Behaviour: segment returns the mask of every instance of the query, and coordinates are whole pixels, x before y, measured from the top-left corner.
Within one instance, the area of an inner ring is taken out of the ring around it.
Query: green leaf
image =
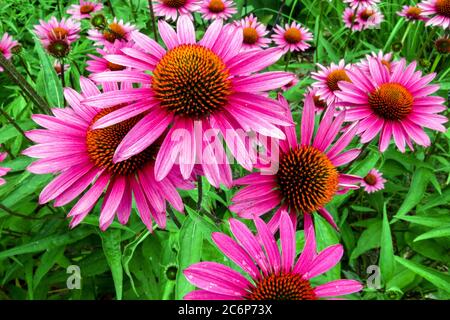
[[[382,276],[383,276],[385,283],[389,281],[394,273],[395,265],[393,246],[391,232],[389,222],[386,211],[386,204],[384,205],[382,226],[381,235],[381,246],[379,262]]]
[[[381,232],[382,226],[382,221],[378,220],[379,221],[373,221],[365,231],[363,231],[358,240],[357,246],[353,251],[349,260],[353,260],[357,258],[362,254],[372,249],[380,247]]]
[[[443,214],[444,215],[434,216],[417,216],[419,215],[412,216],[408,216],[398,217],[399,219],[413,223],[429,227],[439,227],[443,225],[444,224],[450,224],[450,216]]]
[[[50,270],[56,262],[64,252],[65,248],[65,246],[61,246],[49,250],[44,253],[41,257],[40,259],[40,263],[34,274],[33,283],[33,287],[36,288],[39,284],[41,280]]]
[[[76,242],[84,238],[94,232],[90,229],[78,228],[71,231],[66,230],[64,234],[54,235],[41,239],[30,242],[23,245],[19,246],[0,252],[0,260],[9,257],[29,253],[33,253],[42,251],[46,250],[50,250],[58,247]]]
[[[423,167],[419,167],[413,174],[411,183],[410,188],[402,204],[397,212],[396,217],[399,218],[405,215],[417,205],[423,198],[427,186],[432,174],[431,170]],[[391,223],[395,222],[396,220],[395,218]]]
[[[64,107],[64,103],[63,90],[62,85],[47,54],[44,51],[39,41],[36,40],[35,50],[37,51],[41,65],[41,72],[43,76],[43,84],[46,98],[51,108],[52,107]]]
[[[134,255],[134,253],[139,244],[140,244],[150,235],[150,231],[145,231],[147,232],[144,232],[140,235],[134,240],[125,246],[123,253],[122,259],[123,267],[125,271],[126,274],[130,280],[131,284],[132,287],[137,296],[139,296],[135,287],[134,281],[129,268],[129,264]]]
[[[115,288],[117,301],[122,299],[123,283],[122,253],[121,250],[121,230],[110,229],[105,232],[98,231],[102,240],[103,251],[111,271]]]
[[[421,235],[414,239],[415,242],[418,241],[435,238],[446,237],[450,237],[450,226],[445,226],[443,227],[437,228],[427,232]]]
[[[424,266],[412,261],[396,256],[396,261],[417,274],[435,285],[435,286],[444,290],[447,292],[450,292],[450,276],[437,271],[434,269]]]
[[[188,282],[183,274],[183,270],[194,263],[200,262],[202,252],[203,238],[203,232],[198,222],[191,219],[186,219],[180,230],[179,239],[178,269],[175,290],[175,300],[183,299],[184,296],[191,291],[194,290],[194,286]]]

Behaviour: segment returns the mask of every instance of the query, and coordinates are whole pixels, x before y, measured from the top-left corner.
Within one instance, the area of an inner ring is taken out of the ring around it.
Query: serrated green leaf
[[[123,284],[122,252],[121,251],[121,230],[110,229],[104,232],[99,231],[100,236],[102,240],[102,245],[104,253],[112,274],[116,295],[117,300],[122,300]]]

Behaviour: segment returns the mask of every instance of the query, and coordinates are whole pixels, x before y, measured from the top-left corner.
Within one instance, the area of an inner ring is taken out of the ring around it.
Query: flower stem
[[[62,57],[60,60],[61,74],[60,73],[61,78],[61,80],[63,91],[65,87],[65,71],[64,60]]]
[[[167,212],[169,215],[169,216],[175,224],[179,230],[181,228],[181,224],[176,216],[173,211],[171,207],[168,206],[167,208]]]
[[[156,20],[154,12],[152,0],[148,0],[149,6],[150,14],[152,25],[154,36],[155,41],[158,42],[158,36],[156,24]]]
[[[46,114],[50,114],[50,108],[48,104],[36,91],[17,70],[12,63],[7,60],[4,56],[0,54],[0,66],[4,69],[6,73],[11,79],[14,82],[21,88],[23,93],[32,101],[41,112]]]
[[[293,2],[291,10],[289,15],[288,22],[289,23],[291,22],[294,10],[298,2],[298,0],[294,0],[294,2]]]
[[[4,116],[9,123],[23,136],[25,137],[25,139],[29,140],[26,136],[24,131],[22,129],[16,122],[6,111],[1,108],[0,109],[0,114]]]
[[[111,2],[110,0],[107,0],[107,4],[111,12],[114,17],[116,16]]]
[[[202,185],[202,177],[200,174],[197,179],[198,196],[197,205],[197,210],[199,213],[202,207],[203,188]]]
[[[409,23],[405,32],[403,36],[401,41],[402,45],[403,45],[410,30],[412,25],[413,24]]]

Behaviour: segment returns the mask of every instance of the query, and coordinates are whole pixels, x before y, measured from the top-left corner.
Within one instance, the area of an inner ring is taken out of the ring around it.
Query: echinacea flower
[[[291,25],[287,24],[283,27],[277,25],[274,30],[275,32],[272,38],[277,45],[282,49],[287,52],[288,51],[292,52],[297,51],[304,51],[310,47],[311,45],[306,42],[312,41],[313,37],[311,32],[307,28],[303,27],[299,24],[294,21]]]
[[[333,63],[328,67],[322,66],[321,64],[317,64],[321,70],[317,72],[312,72],[310,76],[318,82],[313,83],[312,86],[317,89],[317,93],[321,98],[323,100],[330,104],[334,103],[337,99],[336,94],[340,89],[338,85],[339,82],[342,81],[350,82],[351,81],[347,74],[351,67],[350,63],[347,66],[342,58],[337,65]]]
[[[155,169],[156,181],[163,179],[175,162],[180,163],[181,173],[185,178],[189,177],[195,164],[201,164],[204,174],[212,185],[218,188],[220,184],[231,187],[231,172],[229,164],[224,158],[225,152],[222,143],[217,140],[223,135],[232,154],[241,165],[248,170],[252,169],[252,159],[237,131],[252,132],[279,139],[285,139],[284,133],[276,126],[292,125],[287,119],[286,110],[276,101],[265,96],[265,92],[285,85],[294,79],[293,74],[282,72],[258,73],[281,58],[282,51],[276,48],[259,51],[241,52],[242,34],[233,24],[224,26],[221,19],[215,20],[207,30],[202,40],[197,43],[194,26],[188,17],[182,16],[177,20],[177,32],[165,21],[159,20],[159,31],[168,51],[153,40],[138,32],[132,33],[136,48],[122,48],[123,55],[106,55],[106,59],[113,63],[131,68],[134,70],[113,71],[90,75],[92,79],[100,83],[111,81],[137,83],[140,87],[106,93],[86,99],[83,104],[104,108],[123,103],[132,104],[104,117],[94,124],[94,128],[105,128],[139,114],[146,114],[125,137],[116,150],[113,161],[119,163],[139,153],[160,137],[164,139],[156,160]],[[162,134],[170,127],[168,135]],[[238,140],[230,143],[234,136]]]
[[[235,219],[229,219],[231,231],[236,240],[225,234],[217,232],[212,234],[212,239],[221,252],[243,270],[245,276],[231,268],[216,262],[201,262],[193,264],[182,272],[189,282],[200,289],[187,294],[183,299],[190,300],[314,300],[351,294],[361,291],[363,287],[358,281],[344,279],[331,281],[320,285],[313,285],[311,279],[323,274],[339,263],[343,253],[343,247],[339,244],[330,246],[317,253],[314,231],[312,226],[305,230],[305,244],[302,252],[296,262],[296,236],[295,229],[288,215],[284,213],[280,220],[280,250],[274,236],[270,231],[267,225],[259,218],[255,218],[254,222],[258,233],[254,235],[245,224]]]
[[[449,54],[450,52],[450,40],[449,36],[445,36],[440,38],[435,41],[435,47],[438,52],[442,54]]]
[[[92,29],[88,31],[88,38],[95,41],[95,45],[99,45],[114,44],[116,41],[121,42],[126,42],[130,41],[131,37],[131,32],[137,28],[135,26],[129,23],[124,23],[123,20],[117,20],[117,18],[114,18],[113,22],[108,24],[103,30]]]
[[[403,6],[402,10],[396,14],[400,16],[404,17],[405,19],[414,23],[416,21],[424,21],[428,20],[427,17],[421,16],[422,10],[420,7],[416,6]]]
[[[450,28],[450,0],[426,0],[419,3],[418,6],[422,11],[421,15],[425,17],[430,17],[426,22],[426,26],[439,26],[445,29]]]
[[[164,179],[158,182],[154,178],[154,158],[160,146],[157,141],[126,161],[114,164],[112,160],[116,147],[133,126],[142,119],[144,115],[136,115],[119,124],[102,129],[93,129],[91,125],[121,106],[102,109],[80,105],[81,101],[87,97],[98,95],[100,91],[92,81],[81,77],[80,84],[82,90],[81,94],[70,88],[65,88],[64,95],[70,106],[63,109],[52,109],[53,115],[33,115],[33,120],[44,128],[28,131],[26,136],[37,144],[23,151],[25,155],[40,159],[29,165],[28,170],[35,174],[47,174],[52,173],[58,176],[42,190],[38,203],[43,204],[55,200],[54,206],[58,207],[66,205],[81,196],[68,214],[71,219],[70,227],[77,226],[103,197],[100,213],[100,229],[105,230],[113,221],[117,213],[119,223],[126,224],[130,216],[133,197],[140,216],[147,228],[152,231],[152,219],[163,229],[166,225],[166,201],[179,211],[183,211],[183,202],[175,188],[187,189],[192,187],[189,181],[184,181],[176,171],[170,171]],[[117,83],[104,86],[104,90],[112,90],[118,87]]]
[[[350,8],[346,8],[343,13],[343,14],[342,18],[344,23],[347,28],[351,29],[351,31],[361,31],[363,28],[363,26],[357,18],[356,14],[354,9]]]
[[[267,36],[269,32],[267,30],[265,25],[258,21],[257,17],[251,14],[240,21],[236,21],[235,23],[242,31],[243,35],[243,39],[242,50],[256,49],[259,48],[267,48],[271,41]]]
[[[366,55],[366,58],[363,59],[358,63],[356,65],[359,69],[364,71],[366,72],[370,72],[369,67],[368,60],[372,58],[376,59],[387,68],[388,71],[391,72],[392,68],[397,62],[393,60],[393,55],[392,53],[388,53],[384,54],[381,50],[377,53],[373,52],[369,55]]]
[[[80,23],[70,18],[67,19],[63,18],[59,22],[56,17],[53,17],[47,22],[40,20],[40,24],[34,26],[35,33],[38,36],[44,47],[50,54],[57,58],[63,58],[69,53],[71,44],[79,38],[80,27]]]
[[[5,184],[6,183],[5,179],[1,178],[2,177],[6,175],[11,169],[10,168],[0,167],[0,186]],[[7,156],[7,152],[3,153],[0,152],[0,163],[4,161]],[[1,144],[0,146],[1,148]]]
[[[121,54],[121,49],[130,47],[130,42],[117,41],[113,44],[106,42],[104,48],[98,48],[96,51],[100,56],[89,54],[87,55],[90,59],[86,61],[87,65],[86,69],[92,73],[98,73],[108,71],[119,71],[127,68],[124,66],[113,63],[105,59],[104,57],[109,54]]]
[[[314,88],[312,87],[308,89],[305,95],[305,97],[310,96],[312,97],[314,103],[315,109],[316,112],[319,113],[324,112],[327,108],[328,106],[325,100],[322,100],[320,96],[318,95],[317,90],[318,92],[317,88]]]
[[[382,13],[377,9],[373,7],[364,7],[360,9],[359,9],[357,13],[357,18],[364,29],[378,28],[381,22],[383,21],[384,17]]]
[[[4,33],[0,41],[0,54],[2,54],[6,59],[10,59],[12,57],[12,53],[11,49],[18,45],[18,42],[14,40],[13,39],[8,33]],[[2,72],[4,68],[0,67],[0,72]]]
[[[169,20],[176,21],[178,16],[186,16],[191,19],[193,18],[192,13],[198,11],[200,7],[200,0],[153,0],[153,8],[156,16],[164,17]]]
[[[382,174],[376,169],[374,168],[369,171],[367,175],[362,179],[361,184],[364,188],[364,189],[367,193],[371,193],[384,189],[384,185],[386,181],[382,176]]]
[[[357,8],[362,8],[375,5],[381,1],[379,0],[345,0],[342,2],[347,3],[348,3],[350,7],[354,9]]]
[[[46,49],[50,43],[56,40],[66,40],[70,44],[77,40],[79,37],[80,27],[80,23],[70,18],[63,18],[59,22],[56,17],[53,16],[47,23],[41,19],[39,24],[34,26],[35,33],[40,39]]]
[[[235,7],[235,3],[231,0],[203,0],[202,5],[201,3],[200,11],[202,14],[203,19],[208,20],[218,19],[222,19],[226,20],[236,13],[237,13],[237,9]]]
[[[243,218],[250,219],[269,212],[273,209],[277,209],[269,224],[272,230],[276,230],[282,212],[287,211],[295,218],[299,213],[306,217],[317,210],[334,228],[338,229],[332,216],[325,207],[336,195],[344,193],[351,189],[358,189],[357,185],[360,181],[360,177],[341,173],[338,168],[354,160],[360,153],[360,149],[353,149],[343,152],[356,134],[356,124],[351,125],[341,135],[345,112],[336,113],[333,104],[327,107],[314,138],[315,116],[315,107],[312,95],[306,95],[301,122],[301,138],[298,142],[295,127],[283,127],[287,139],[279,142],[280,150],[278,166],[274,169],[261,168],[260,172],[255,172],[235,181],[235,185],[247,185],[238,191],[232,199],[233,204],[228,208]],[[286,109],[290,109],[287,102],[281,95],[279,99]]]
[[[55,60],[53,65],[55,72],[59,75],[61,75],[63,70],[62,71],[62,66],[60,62],[57,60]],[[68,71],[70,67],[70,64],[64,64],[64,72]]]
[[[340,91],[336,92],[342,106],[346,107],[346,121],[358,121],[358,134],[361,134],[361,143],[367,143],[380,134],[379,145],[380,152],[384,152],[388,148],[392,135],[397,146],[401,152],[405,152],[405,143],[413,150],[411,139],[421,146],[430,146],[429,136],[424,132],[423,127],[439,131],[447,131],[442,124],[447,122],[447,118],[437,114],[447,108],[443,105],[446,99],[436,96],[429,96],[439,89],[439,85],[432,85],[428,84],[435,78],[435,73],[422,76],[421,71],[416,71],[416,61],[406,66],[406,61],[402,59],[392,66],[391,73],[377,58],[368,58],[369,73],[355,68],[348,72],[351,82],[339,82]]]
[[[101,3],[92,2],[88,1],[80,0],[79,4],[73,4],[67,11],[67,13],[71,15],[73,19],[79,20],[84,19],[90,19],[92,14],[101,10],[102,10],[103,6]]]

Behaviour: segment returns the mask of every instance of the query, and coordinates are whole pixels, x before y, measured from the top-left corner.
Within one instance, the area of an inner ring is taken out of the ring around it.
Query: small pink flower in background
[[[371,169],[367,175],[362,179],[361,184],[364,188],[364,189],[367,193],[371,193],[384,189],[384,185],[386,181],[382,176],[382,174],[376,169]]]
[[[384,54],[381,50],[377,53],[373,52],[369,55],[368,55],[358,63],[355,66],[362,70],[366,72],[370,72],[368,60],[372,58],[374,58],[380,61],[380,63],[384,65],[390,73],[395,64],[398,62],[394,61],[393,60],[393,55],[392,53],[388,53]]]
[[[62,71],[62,67],[60,62],[57,60],[55,60],[53,66],[55,70],[55,72],[59,75],[61,75]],[[65,72],[69,70],[70,66],[70,64],[64,64],[64,70]]]
[[[68,14],[72,15],[72,18],[77,20],[86,19],[90,19],[92,14],[101,10],[102,10],[103,6],[101,3],[92,2],[81,0],[80,0],[79,4],[73,4],[67,11]]]
[[[354,9],[358,7],[358,8],[362,8],[375,5],[381,1],[379,0],[344,0],[344,3],[348,3],[350,6],[350,7]]]
[[[343,17],[342,18],[345,25],[345,26],[353,31],[360,31],[364,28],[355,14],[355,10],[351,8],[346,8],[343,13]]]
[[[419,21],[426,21],[429,19],[426,17],[421,15],[422,11],[421,7],[415,6],[403,6],[402,10],[396,14],[403,17],[407,20],[412,22]]]
[[[327,102],[327,104],[333,104],[337,98],[335,93],[340,90],[338,83],[342,81],[350,82],[351,81],[347,74],[351,67],[350,63],[346,65],[344,60],[342,58],[337,65],[333,63],[328,67],[323,66],[319,63],[318,66],[321,70],[317,72],[312,72],[310,76],[318,82],[313,83],[312,86],[317,89],[317,93],[321,98],[323,100]]]
[[[364,7],[360,9],[359,9],[357,13],[357,18],[360,24],[363,28],[363,29],[367,29],[378,28],[381,23],[384,19],[383,15],[377,8],[373,7]]]
[[[357,280],[335,280],[319,285],[312,285],[311,279],[323,274],[339,263],[343,253],[343,247],[339,244],[330,246],[318,253],[313,227],[305,228],[305,244],[302,252],[296,262],[296,234],[294,225],[287,214],[283,214],[280,219],[280,239],[281,249],[277,246],[277,242],[266,224],[259,218],[255,218],[254,222],[258,233],[254,235],[245,224],[235,219],[229,219],[231,231],[236,240],[222,233],[216,232],[212,234],[212,239],[220,250],[232,261],[243,270],[247,277],[227,266],[214,262],[199,262],[188,267],[183,273],[188,281],[200,289],[188,293],[183,299],[190,300],[310,300],[347,295],[361,291],[363,287]]]
[[[16,40],[13,40],[12,36],[5,32],[0,40],[0,54],[2,54],[6,59],[10,59],[12,56],[12,48],[13,48],[19,44]],[[0,67],[0,72],[2,72],[4,68]]]
[[[275,34],[271,37],[277,45],[282,49],[287,52],[288,51],[292,52],[297,51],[304,51],[310,47],[311,45],[307,43],[313,39],[312,33],[306,28],[295,22],[292,22],[291,25],[286,24],[284,28],[277,25],[275,28]]]
[[[450,0],[426,0],[419,3],[418,6],[422,11],[421,15],[429,19],[425,22],[427,26],[439,26],[445,29],[450,28]]]
[[[93,129],[91,124],[121,107],[117,105],[106,109],[82,106],[81,101],[87,97],[98,95],[100,91],[92,81],[81,77],[80,84],[82,90],[81,94],[70,88],[65,88],[64,95],[70,106],[63,109],[53,109],[53,115],[33,115],[33,120],[44,128],[28,131],[25,135],[36,144],[23,151],[26,156],[40,159],[29,166],[28,170],[35,174],[47,174],[52,173],[58,176],[42,190],[38,203],[43,204],[55,200],[54,206],[58,207],[66,205],[81,196],[68,214],[71,219],[70,227],[78,225],[103,197],[103,201],[100,212],[100,229],[107,230],[117,214],[120,223],[126,224],[130,216],[133,198],[140,216],[147,228],[152,231],[153,219],[161,229],[166,227],[166,202],[170,203],[176,210],[182,212],[184,207],[176,188],[189,189],[194,186],[188,181],[184,181],[177,170],[171,170],[164,179],[158,182],[154,179],[155,155],[160,145],[157,141],[126,161],[116,164],[112,160],[115,149],[125,135],[144,116],[140,115],[129,118],[120,124],[103,129]],[[118,89],[118,83],[104,85],[104,91]],[[122,83],[121,87],[130,88],[130,84]]]
[[[96,51],[101,55],[99,56],[88,54],[88,57],[91,59],[86,61],[87,65],[86,69],[92,73],[98,73],[108,71],[118,71],[126,69],[126,67],[121,65],[110,62],[104,58],[109,54],[122,54],[121,49],[130,47],[130,42],[117,41],[113,44],[106,42],[103,49],[98,48]]]
[[[131,32],[137,29],[135,26],[129,23],[124,23],[123,20],[117,20],[117,18],[114,18],[113,22],[108,24],[106,28],[103,30],[92,29],[88,31],[88,38],[95,41],[95,45],[102,45],[113,44],[116,42],[126,42],[130,41],[131,37]]]
[[[208,20],[219,19],[223,19],[225,20],[229,18],[233,15],[237,13],[237,8],[236,10],[234,1],[228,0],[203,0],[200,10],[202,14],[203,19]]]
[[[192,12],[197,12],[200,8],[200,0],[153,0],[153,5],[154,11],[157,16],[163,17],[168,20],[176,21],[178,16],[186,16],[193,20]]]
[[[242,49],[245,50],[260,48],[266,48],[271,43],[270,39],[266,37],[269,33],[267,30],[265,25],[259,22],[257,18],[252,14],[239,21],[236,21],[235,24],[242,30],[243,36],[243,40]]]
[[[6,175],[11,169],[10,168],[0,167],[0,186],[5,184],[6,183],[5,179],[1,178],[2,177]],[[0,151],[0,163],[4,161],[7,156],[7,153],[1,153]],[[0,146],[1,148],[1,144]]]
[[[238,191],[232,199],[233,204],[228,208],[233,212],[237,213],[241,218],[251,219],[262,215],[276,209],[275,213],[269,222],[270,230],[275,231],[279,224],[279,220],[283,212],[289,212],[294,221],[299,213],[305,217],[316,211],[324,217],[337,230],[337,226],[332,216],[325,207],[333,198],[337,194],[344,194],[350,189],[357,189],[361,178],[356,176],[340,173],[337,168],[354,160],[360,154],[360,149],[353,149],[344,151],[356,134],[356,124],[354,124],[341,134],[345,113],[343,112],[337,113],[333,105],[329,106],[325,112],[314,138],[314,133],[316,109],[312,95],[306,95],[301,122],[301,134],[300,141],[298,141],[295,126],[282,128],[287,138],[279,142],[280,151],[278,169],[272,172],[263,167],[259,168],[261,172],[255,172],[236,180],[235,186],[246,186]],[[289,105],[284,97],[279,96],[280,101],[287,111],[289,109]]]
[[[327,101],[322,100],[318,94],[317,92],[318,90],[319,89],[315,88],[312,87],[308,89],[305,95],[305,98],[309,96],[311,96],[313,100],[315,108],[315,111],[318,113],[324,112],[327,108],[328,106],[326,102]]]
[[[40,24],[35,25],[34,29],[37,36],[38,36],[46,49],[52,41],[59,40],[65,40],[69,45],[75,41],[79,38],[80,27],[80,23],[70,18],[63,18],[59,22],[56,17],[53,17],[47,22],[40,20]]]
[[[339,99],[339,104],[346,107],[346,121],[358,121],[358,134],[361,134],[361,143],[367,143],[375,138],[379,134],[379,148],[382,153],[387,149],[392,137],[401,152],[405,152],[405,143],[413,150],[411,140],[422,146],[430,146],[430,140],[423,127],[438,131],[445,132],[446,128],[442,124],[448,121],[447,117],[436,114],[447,109],[444,105],[445,99],[438,96],[429,96],[439,90],[439,85],[428,84],[435,78],[435,73],[422,76],[421,71],[416,71],[416,61],[406,66],[406,61],[402,59],[392,66],[391,73],[377,58],[368,58],[369,73],[359,69],[355,68],[348,72],[351,82],[339,82],[340,91],[335,92]]]
[[[223,19],[215,20],[208,28],[202,40],[197,42],[194,24],[187,16],[182,16],[177,20],[177,32],[164,20],[159,21],[159,31],[167,50],[153,40],[136,31],[131,34],[136,48],[122,48],[122,55],[105,55],[106,59],[113,63],[131,68],[133,70],[112,71],[90,75],[97,83],[129,81],[139,86],[106,93],[86,99],[83,104],[104,108],[117,104],[139,102],[111,113],[94,124],[94,128],[106,128],[140,114],[145,115],[125,137],[116,150],[113,161],[118,164],[140,152],[160,137],[164,140],[156,158],[155,175],[157,182],[162,180],[178,159],[182,175],[186,178],[190,176],[195,164],[199,164],[209,182],[217,188],[222,184],[228,187],[232,186],[231,166],[224,159],[225,152],[222,143],[217,143],[216,137],[224,136],[233,157],[247,170],[253,170],[252,159],[237,131],[252,132],[284,140],[285,134],[277,127],[291,125],[285,110],[278,102],[267,97],[266,92],[284,86],[293,80],[294,75],[284,72],[259,72],[279,60],[283,52],[276,48],[241,52],[242,33],[232,25],[223,25]],[[187,135],[182,144],[176,136],[181,130]],[[237,142],[228,143],[230,136],[237,137]],[[216,136],[208,138],[208,132],[214,131]]]

